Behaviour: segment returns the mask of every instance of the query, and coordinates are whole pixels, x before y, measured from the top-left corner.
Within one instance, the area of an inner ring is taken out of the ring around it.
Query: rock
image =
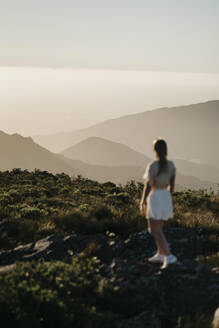
[[[10,264],[12,265],[8,265],[0,266],[0,273],[4,272],[8,272],[14,270],[14,269],[16,266],[16,264]]]
[[[60,235],[51,235],[36,242],[31,243],[17,247],[13,250],[3,251],[0,254],[0,265],[8,265],[12,264],[17,261],[29,261],[41,259],[50,260],[55,259],[57,260],[69,257],[69,251],[73,252],[70,254],[76,254],[84,250],[91,252],[95,251],[96,255],[104,262],[104,261],[108,262],[111,261],[112,255],[112,251],[109,245],[108,245],[106,237],[102,234],[88,235],[89,236],[77,234],[64,237]]]

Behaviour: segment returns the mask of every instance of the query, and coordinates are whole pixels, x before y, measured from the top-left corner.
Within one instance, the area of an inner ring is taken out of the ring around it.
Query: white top
[[[157,176],[159,169],[159,163],[156,159],[155,161],[151,162],[147,165],[145,173],[143,177],[147,183],[148,181],[151,187],[160,188],[167,188],[170,182],[171,177],[176,174],[176,168],[173,162],[168,160],[167,161],[167,168],[165,172],[162,172]]]

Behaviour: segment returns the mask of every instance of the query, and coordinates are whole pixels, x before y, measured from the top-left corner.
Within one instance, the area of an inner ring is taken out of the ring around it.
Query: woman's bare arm
[[[146,200],[149,193],[150,193],[151,187],[149,183],[150,182],[148,182],[144,184],[144,186],[141,199],[140,204],[140,209],[142,212],[143,205],[147,204],[146,203]]]

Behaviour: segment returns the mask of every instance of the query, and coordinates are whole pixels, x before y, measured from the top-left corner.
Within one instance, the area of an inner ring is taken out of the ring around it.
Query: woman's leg
[[[167,256],[170,254],[170,250],[166,239],[162,229],[163,224],[163,220],[148,219],[148,227],[149,233],[153,236],[157,247],[158,253],[163,255]]]

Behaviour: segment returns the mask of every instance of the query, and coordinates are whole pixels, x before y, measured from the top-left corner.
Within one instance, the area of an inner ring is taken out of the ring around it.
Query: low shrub
[[[1,324],[10,327],[32,327],[36,328],[45,327],[63,327],[68,328],[73,327],[85,327],[93,323],[97,324],[100,320],[101,314],[97,309],[97,304],[102,300],[101,291],[103,283],[103,279],[99,274],[94,275],[93,279],[89,279],[89,274],[95,270],[97,258],[89,257],[85,257],[83,253],[73,259],[72,264],[65,264],[61,262],[18,264],[15,270],[9,272],[0,274],[0,283],[1,287],[0,294],[0,308]]]
[[[44,213],[44,211],[40,209],[35,207],[28,206],[23,208],[22,208],[20,212],[22,218],[29,218],[36,219],[42,217]]]

